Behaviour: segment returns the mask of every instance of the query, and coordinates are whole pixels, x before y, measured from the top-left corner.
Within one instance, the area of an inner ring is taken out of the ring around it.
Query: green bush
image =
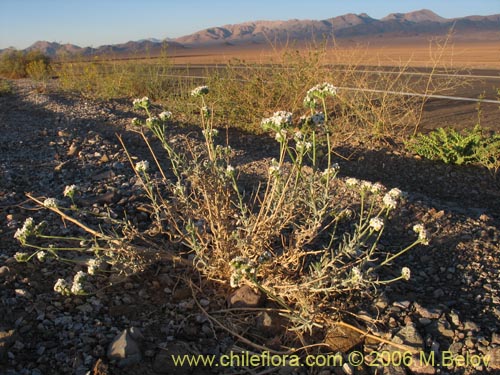
[[[42,73],[44,77],[50,72],[50,58],[39,51],[34,51],[26,52],[14,50],[14,51],[7,52],[2,55],[0,61],[0,75],[10,78],[24,78],[35,74],[38,78]]]
[[[490,135],[486,135],[484,130],[481,126],[477,125],[472,129],[459,132],[451,128],[439,128],[426,135],[420,134],[411,140],[407,145],[410,150],[423,157],[433,160],[440,160],[450,164],[464,165],[474,163],[482,165],[492,171],[496,172],[500,166],[500,134],[495,133]]]

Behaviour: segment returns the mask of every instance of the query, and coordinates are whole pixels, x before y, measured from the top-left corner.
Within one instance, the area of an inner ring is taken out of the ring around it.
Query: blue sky
[[[0,48],[11,46],[18,48],[24,48],[39,40],[44,40],[88,46],[119,43],[151,37],[160,38],[182,36],[209,27],[255,20],[324,19],[348,13],[366,13],[375,18],[380,18],[392,12],[406,12],[425,8],[430,9],[442,16],[450,18],[468,15],[486,15],[500,13],[500,0],[307,0],[258,0],[248,1],[226,0],[54,0],[0,0]]]

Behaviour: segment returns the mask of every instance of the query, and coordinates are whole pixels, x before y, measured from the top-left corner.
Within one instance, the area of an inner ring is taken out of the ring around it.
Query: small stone
[[[200,299],[200,301],[199,302],[202,307],[208,307],[210,305],[210,301],[206,299]]]
[[[500,334],[495,332],[495,333],[492,334],[491,343],[493,344],[500,345]]]
[[[157,374],[171,374],[186,375],[190,375],[192,371],[192,368],[186,364],[182,366],[176,365],[173,362],[173,357],[178,356],[180,357],[190,353],[186,345],[181,342],[177,341],[178,342],[171,342],[157,354],[154,360],[152,365],[153,371]]]
[[[475,323],[471,321],[466,321],[464,324],[464,329],[467,331],[473,331],[478,332],[480,330],[479,326]]]
[[[500,370],[500,347],[496,347],[496,348],[491,349],[486,353],[485,358],[489,358],[490,361],[487,368],[495,370]]]
[[[95,310],[94,309],[90,304],[87,303],[82,305],[76,306],[76,309],[84,313],[90,313]]]
[[[454,310],[452,310],[449,314],[450,319],[452,323],[455,327],[457,327],[461,324],[460,319],[458,313]]]
[[[11,275],[12,273],[11,269],[10,268],[6,266],[2,266],[1,268],[0,266],[0,278],[5,278]]]
[[[425,318],[419,318],[419,322],[422,326],[426,326],[430,324],[432,321],[431,319]]]
[[[263,335],[269,337],[277,335],[284,331],[284,321],[282,317],[278,313],[274,312],[269,312],[265,311],[260,313],[257,317],[257,327]]]
[[[404,310],[408,309],[411,303],[410,301],[405,300],[403,301],[397,301],[392,304],[396,307],[398,307]]]
[[[454,332],[455,331],[451,330],[450,324],[445,320],[439,320],[437,325],[437,329],[440,334],[445,337],[452,338],[454,337]]]
[[[445,293],[442,289],[438,289],[433,292],[433,297],[437,299],[441,298],[445,296]]]
[[[263,304],[264,300],[263,294],[259,291],[254,291],[250,286],[244,285],[231,293],[228,298],[228,303],[229,307],[235,308],[237,307],[242,308],[246,308],[250,307],[252,308],[259,307]]]
[[[69,148],[67,152],[67,156],[73,156],[77,155],[80,151],[81,149],[79,145],[75,142],[73,142]]]
[[[192,297],[192,292],[190,288],[177,288],[172,294],[172,301],[174,302],[178,302],[189,298]]]
[[[142,357],[140,349],[136,339],[140,338],[139,331],[133,327],[128,329],[124,330],[113,339],[108,348],[107,356],[112,361],[116,361],[119,367],[124,367],[133,365],[138,363],[141,361]]]
[[[461,354],[461,351],[463,347],[463,344],[459,342],[454,342],[456,343],[451,344],[448,350],[453,353],[456,354]]]
[[[442,314],[442,310],[437,308],[426,308],[417,303],[414,303],[415,310],[417,314],[424,318],[433,319],[438,319],[441,315]]]

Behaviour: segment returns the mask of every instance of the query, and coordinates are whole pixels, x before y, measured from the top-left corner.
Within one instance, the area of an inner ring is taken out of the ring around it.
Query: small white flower
[[[277,133],[276,131],[275,138],[277,142],[281,143],[285,142],[287,133],[288,132],[284,129],[280,129]]]
[[[63,193],[64,196],[67,197],[73,198],[75,194],[78,190],[78,188],[77,186],[73,184],[73,185],[66,186]]]
[[[403,267],[401,271],[401,275],[403,279],[407,281],[410,280],[411,275],[411,271],[410,268],[406,267]]]
[[[30,256],[31,255],[25,252],[16,252],[14,256],[14,257],[16,261],[21,263],[22,262],[26,262],[29,260]]]
[[[191,92],[191,96],[195,97],[199,97],[203,95],[208,94],[209,90],[208,86],[204,85],[205,86],[201,86],[194,88]]]
[[[14,234],[14,238],[18,240],[21,244],[25,244],[29,236],[33,235],[35,227],[33,218],[29,217],[25,220],[25,221],[22,228],[18,228]]]
[[[310,142],[299,141],[297,142],[296,143],[296,149],[298,153],[303,153],[309,151],[312,147],[312,143]]]
[[[87,265],[87,273],[90,275],[95,275],[100,268],[102,267],[103,263],[104,262],[99,259],[91,258],[93,259],[90,259]]]
[[[134,126],[139,126],[141,125],[141,121],[137,118],[135,117],[131,120],[131,124]]]
[[[38,251],[36,254],[37,259],[41,262],[44,262],[46,260],[47,256],[47,252],[43,251]]]
[[[237,272],[233,272],[230,277],[230,286],[234,288],[240,287],[239,286],[243,276],[241,273]]]
[[[87,276],[83,271],[80,271],[75,274],[71,288],[71,293],[78,295],[85,294],[84,286],[83,285]]]
[[[202,134],[203,134],[205,138],[213,138],[218,136],[219,132],[217,129],[204,129],[203,131],[202,129]]]
[[[204,116],[207,117],[211,115],[212,113],[211,109],[209,107],[205,106],[203,106],[202,108],[201,106],[201,111]]]
[[[370,189],[371,193],[376,194],[378,194],[382,192],[385,188],[381,183],[377,182],[373,184],[372,184]]]
[[[172,116],[172,112],[168,111],[162,111],[158,116],[160,120],[165,121],[169,120]]]
[[[229,165],[226,168],[226,175],[230,177],[233,176],[234,176],[235,170],[235,168],[233,166]]]
[[[271,166],[269,168],[269,174],[273,176],[279,176],[281,173],[281,171],[279,163],[273,158],[271,162]]]
[[[399,189],[397,188],[392,188],[388,193],[388,195],[395,199],[399,199],[404,197],[405,193]]]
[[[145,173],[149,168],[149,162],[145,160],[139,162],[135,164],[135,169],[137,172],[141,172]]]
[[[152,127],[158,123],[160,121],[158,117],[154,116],[153,116],[146,119],[146,126],[151,127]]]
[[[388,193],[386,194],[385,194],[383,198],[383,202],[386,207],[390,209],[395,209],[397,206],[397,200],[394,198]]]
[[[369,224],[370,228],[377,232],[381,230],[382,229],[384,225],[384,221],[380,218],[379,217],[375,217],[370,219]]]
[[[304,134],[300,131],[298,131],[294,133],[294,140],[298,142],[299,141],[303,140],[304,136]]]
[[[358,179],[354,178],[347,178],[345,181],[346,186],[351,187],[355,187],[359,185],[360,183],[360,181]]]
[[[340,170],[340,166],[338,163],[334,163],[330,168],[326,168],[322,173],[322,177],[333,176],[337,174]]]
[[[279,111],[274,113],[272,117],[266,118],[262,120],[261,125],[264,130],[273,130],[277,132],[281,130],[282,128],[287,126],[292,123],[292,113],[284,111]]]
[[[51,208],[56,208],[58,207],[58,203],[56,199],[54,198],[46,198],[43,203],[44,207]]]
[[[414,232],[418,234],[418,239],[422,244],[427,245],[429,244],[429,238],[428,233],[424,226],[421,224],[415,224],[413,227]]]
[[[360,185],[361,190],[367,191],[371,191],[372,187],[373,184],[369,181],[363,180],[361,180]]]
[[[308,90],[304,99],[304,106],[310,108],[315,108],[317,103],[317,99],[323,99],[329,96],[335,96],[337,93],[337,88],[330,83],[324,82],[326,83],[319,84],[315,86]]]
[[[70,285],[69,284],[66,280],[62,279],[58,279],[54,286],[54,291],[63,295],[71,295]]]
[[[133,105],[135,109],[146,108],[148,108],[150,105],[150,101],[148,97],[144,97],[140,99],[134,99],[133,101]]]

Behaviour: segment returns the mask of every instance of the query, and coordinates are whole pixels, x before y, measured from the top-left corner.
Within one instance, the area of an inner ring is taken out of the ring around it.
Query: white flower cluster
[[[170,111],[162,111],[158,116],[161,121],[165,121],[169,120],[172,116],[172,112]]]
[[[225,172],[228,177],[233,177],[235,173],[235,168],[233,166],[229,165],[228,165]]]
[[[335,96],[337,93],[337,88],[330,83],[324,82],[326,83],[319,84],[315,86],[308,90],[304,99],[304,106],[310,108],[315,108],[317,103],[318,98],[324,99],[328,96]]]
[[[134,117],[131,122],[133,126],[139,126],[141,125],[141,121],[136,117]]]
[[[30,254],[29,254],[25,252],[16,252],[14,255],[14,259],[18,262],[27,262],[30,258]]]
[[[38,251],[36,254],[37,259],[41,262],[44,262],[46,260],[47,256],[47,252],[43,251]]]
[[[245,276],[254,275],[256,271],[255,264],[254,262],[250,261],[246,258],[239,256],[230,261],[230,265],[233,269],[230,279],[230,283],[231,287],[238,287]]]
[[[399,201],[405,197],[406,195],[404,192],[397,188],[392,188],[389,192],[385,194],[383,198],[383,202],[386,207],[390,209],[394,209],[397,207],[398,201]]]
[[[276,177],[281,175],[281,171],[279,163],[276,159],[273,158],[271,162],[271,166],[269,168],[269,175]]]
[[[204,106],[202,107],[201,108],[201,112],[205,117],[209,117],[212,113],[211,109],[209,107],[205,106]]]
[[[261,121],[261,125],[264,130],[272,130],[277,131],[281,130],[292,123],[292,113],[285,111],[277,111],[270,118],[265,118]]]
[[[133,102],[134,109],[141,109],[141,108],[145,109],[149,107],[150,105],[150,101],[148,97],[144,97],[140,99],[134,99]]]
[[[78,190],[78,188],[77,186],[73,184],[73,185],[66,186],[63,193],[64,196],[73,199],[73,198],[75,194]]]
[[[68,296],[71,295],[71,287],[67,281],[63,279],[58,279],[54,286],[54,291],[60,294]]]
[[[342,282],[343,286],[348,288],[355,287],[359,285],[359,283],[363,281],[363,275],[359,267],[355,266],[350,270],[348,277]]]
[[[90,275],[94,275],[103,267],[104,263],[105,262],[99,259],[91,258],[93,259],[90,259],[87,265],[87,273]]]
[[[71,293],[75,295],[80,295],[85,294],[84,285],[85,280],[86,278],[86,274],[82,271],[80,271],[75,274],[71,288]]]
[[[160,123],[160,119],[157,116],[153,116],[146,119],[146,126],[150,128],[151,128],[156,125]]]
[[[218,136],[219,132],[217,129],[204,129],[203,131],[202,129],[202,134],[203,134],[205,138],[213,138]]]
[[[145,160],[144,160],[137,163],[136,162],[135,169],[138,173],[139,172],[145,173],[149,168],[149,162]]]
[[[358,186],[360,184],[360,180],[350,177],[352,178],[347,178],[345,181],[346,186],[351,187],[353,188]]]
[[[43,205],[44,207],[49,208],[57,208],[58,206],[58,201],[54,198],[48,198],[44,200]]]
[[[413,231],[418,234],[418,238],[419,242],[425,245],[428,245],[429,243],[429,236],[427,231],[424,226],[425,225],[419,224],[415,224],[413,227]]]
[[[379,217],[375,217],[370,219],[369,224],[370,228],[375,231],[378,232],[383,229],[384,224],[384,220]]]
[[[322,173],[322,177],[326,178],[327,177],[335,176],[340,170],[340,165],[337,163],[333,163],[330,168],[326,168]]]
[[[410,280],[411,276],[411,272],[410,268],[406,267],[403,267],[401,271],[401,276],[403,279],[407,281]]]
[[[205,85],[194,88],[191,92],[191,96],[195,97],[199,97],[208,94],[209,90],[208,86]]]
[[[302,153],[310,151],[312,148],[312,142],[298,141],[296,143],[296,149],[298,153]]]
[[[296,142],[300,141],[304,139],[304,134],[299,130],[294,133],[294,139]]]
[[[25,221],[22,227],[17,229],[14,235],[15,240],[16,238],[23,246],[27,241],[28,237],[29,237],[34,234],[34,231],[35,227],[33,218],[29,217],[25,220]]]

